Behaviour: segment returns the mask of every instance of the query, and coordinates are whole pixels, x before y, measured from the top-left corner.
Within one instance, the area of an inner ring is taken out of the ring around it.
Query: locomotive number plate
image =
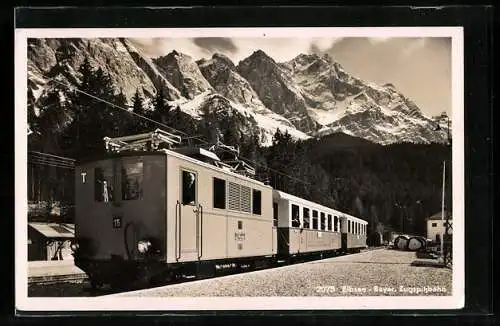
[[[120,217],[114,217],[113,220],[113,228],[121,228],[122,226],[122,218]]]
[[[245,239],[245,233],[235,233],[235,240],[238,241],[244,241]]]

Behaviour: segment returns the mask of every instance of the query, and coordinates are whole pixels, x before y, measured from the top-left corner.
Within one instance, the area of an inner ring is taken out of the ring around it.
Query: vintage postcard
[[[294,28],[36,29],[15,29],[16,226],[16,307],[19,311],[204,310],[273,310],[458,309],[464,306],[464,99],[463,32],[461,27],[349,28]]]

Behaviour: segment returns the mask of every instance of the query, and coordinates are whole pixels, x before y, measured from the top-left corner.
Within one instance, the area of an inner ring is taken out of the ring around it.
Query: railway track
[[[72,296],[77,297],[82,296],[93,297],[140,290],[152,289],[172,285],[207,279],[212,279],[224,276],[242,274],[258,270],[269,270],[287,265],[285,262],[279,262],[266,268],[254,268],[250,267],[239,269],[219,269],[212,275],[194,276],[196,275],[183,275],[177,279],[168,281],[161,281],[153,285],[146,283],[140,283],[133,285],[127,285],[117,288],[110,288],[108,285],[98,289],[92,289],[86,275],[65,275],[53,276],[49,278],[45,277],[31,277],[28,288],[29,296],[47,296],[51,297],[68,296]],[[360,251],[360,253],[386,248],[384,245],[379,247],[369,247]],[[294,265],[314,261],[322,259],[303,259],[288,265]],[[351,254],[342,254],[335,257],[358,255],[359,253],[353,253]]]

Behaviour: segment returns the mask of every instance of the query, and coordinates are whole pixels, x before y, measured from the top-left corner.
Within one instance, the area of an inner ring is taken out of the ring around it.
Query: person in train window
[[[108,190],[107,181],[104,180],[103,183],[103,200],[104,202],[108,202],[109,200]]]
[[[195,176],[193,173],[184,171],[183,174],[183,204],[188,204],[186,205],[194,204],[195,202],[195,186],[196,188],[195,180]]]
[[[112,187],[107,181],[105,178],[102,178],[102,181],[101,179],[97,179],[97,182],[102,185],[100,187],[101,191],[100,196],[100,200],[104,202],[108,202],[112,200]]]
[[[295,205],[292,205],[292,227],[300,227],[299,206]]]

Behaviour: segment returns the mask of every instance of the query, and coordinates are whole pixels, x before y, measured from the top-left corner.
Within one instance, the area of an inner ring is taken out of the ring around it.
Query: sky
[[[257,50],[262,50],[278,62],[284,62],[292,59],[301,53],[315,53],[320,54],[327,53],[336,61],[341,64],[348,73],[365,81],[381,84],[391,83],[407,97],[413,100],[426,115],[437,115],[444,111],[451,115],[451,37],[427,37],[423,38],[413,37],[372,38],[362,37],[326,38],[242,38],[206,37],[204,38],[136,38],[130,39],[144,54],[154,58],[165,55],[175,49],[192,57],[196,60],[209,57],[216,52],[224,54],[233,60],[235,64],[247,57]]]

